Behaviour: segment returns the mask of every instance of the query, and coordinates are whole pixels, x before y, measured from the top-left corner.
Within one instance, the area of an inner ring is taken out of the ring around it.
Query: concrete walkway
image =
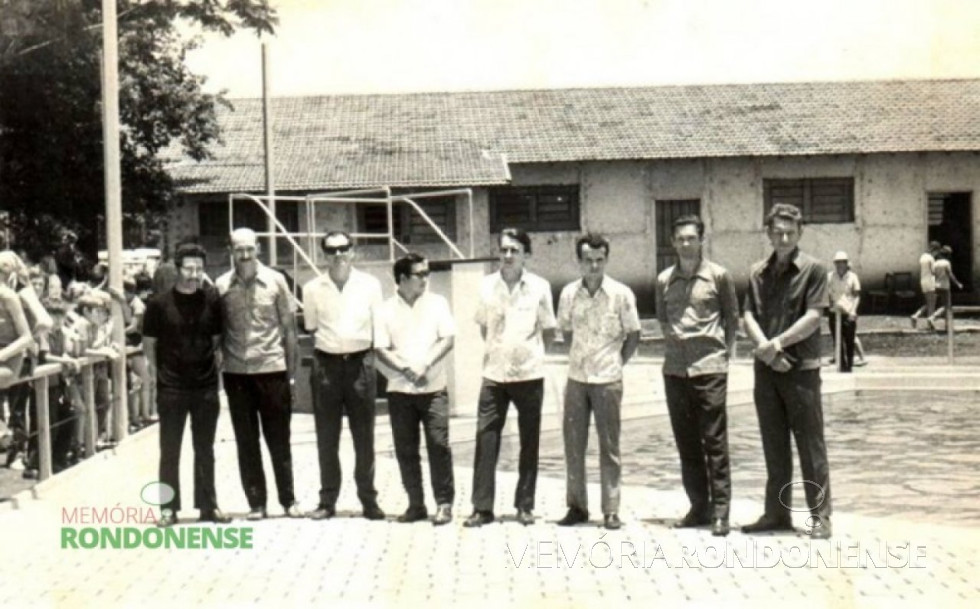
[[[140,523],[150,506],[139,497],[145,484],[155,481],[158,455],[156,428],[151,428],[48,481],[15,499],[15,509],[0,510],[0,536],[9,557],[0,571],[0,603],[5,607],[170,607],[309,606],[326,601],[349,606],[465,606],[590,607],[657,600],[663,607],[694,606],[978,606],[980,561],[976,557],[980,529],[969,524],[925,522],[836,511],[831,541],[810,541],[802,512],[798,513],[796,534],[752,537],[736,532],[720,541],[704,530],[673,530],[668,524],[686,511],[686,499],[679,488],[623,487],[623,530],[607,533],[594,516],[592,524],[566,529],[553,525],[564,513],[564,480],[542,474],[537,490],[537,524],[528,528],[515,523],[510,505],[517,474],[499,471],[496,510],[502,521],[473,531],[460,525],[470,511],[471,463],[457,459],[455,522],[436,529],[427,522],[404,525],[393,520],[407,506],[395,462],[391,457],[391,434],[387,419],[378,418],[377,484],[388,521],[372,522],[361,519],[352,481],[353,453],[346,430],[343,437],[344,486],[338,503],[339,517],[324,522],[285,519],[273,504],[269,520],[251,524],[241,519],[247,508],[238,479],[235,445],[227,411],[221,414],[216,449],[219,502],[224,509],[240,518],[229,527],[252,528],[250,549],[62,548],[63,529],[133,527],[142,533],[153,525]],[[305,509],[316,506],[318,475],[312,416],[296,415],[293,420],[293,450],[297,493]],[[646,360],[628,367],[626,417],[655,417],[663,414],[658,362]],[[878,359],[857,374],[868,382],[915,391],[917,380],[901,362]],[[934,367],[932,375],[971,391],[980,388],[973,369]],[[557,429],[556,392],[560,392],[561,363],[553,363],[544,428]],[[749,366],[734,366],[730,397],[745,402],[752,393]],[[759,502],[736,497],[732,513],[733,524],[749,522],[759,515]],[[450,437],[461,444],[473,439],[473,418],[454,418]],[[827,393],[851,391],[856,380],[827,372],[824,376]],[[181,467],[185,493],[190,497],[192,453],[187,433]],[[935,446],[971,458],[980,450],[980,433],[971,446]],[[180,529],[196,530],[196,511],[184,510]],[[964,481],[963,493],[979,495],[975,479]],[[598,485],[590,484],[591,502],[598,506]],[[110,522],[94,522],[104,514]]]

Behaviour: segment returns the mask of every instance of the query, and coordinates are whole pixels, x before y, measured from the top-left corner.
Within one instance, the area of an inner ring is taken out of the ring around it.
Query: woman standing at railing
[[[0,389],[6,389],[18,379],[26,353],[34,343],[20,297],[7,283],[17,267],[4,255],[9,252],[0,252]]]

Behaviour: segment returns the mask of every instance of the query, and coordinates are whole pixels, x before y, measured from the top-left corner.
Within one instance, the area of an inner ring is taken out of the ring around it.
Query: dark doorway
[[[953,252],[951,263],[954,275],[964,284],[964,292],[972,292],[974,288],[973,281],[973,226],[971,192],[955,192],[953,193],[929,193],[928,198],[928,241],[937,241],[952,248]],[[953,294],[956,299],[957,292],[954,288]]]
[[[656,218],[656,234],[657,274],[677,262],[676,253],[672,245],[673,229],[673,221],[684,215],[700,215],[700,199],[687,199],[685,200],[657,200],[655,208]]]

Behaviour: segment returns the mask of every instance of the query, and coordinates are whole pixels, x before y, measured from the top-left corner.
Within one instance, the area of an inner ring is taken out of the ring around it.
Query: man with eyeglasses
[[[594,415],[599,448],[601,503],[605,529],[616,530],[622,526],[619,516],[621,467],[620,460],[620,410],[623,393],[623,367],[634,354],[639,343],[641,327],[634,294],[630,288],[604,274],[611,246],[605,237],[591,233],[576,239],[576,254],[581,270],[581,278],[566,285],[559,296],[558,325],[570,345],[568,376],[564,397],[563,430],[566,467],[566,501],[569,512],[556,524],[569,527],[589,520],[588,498],[585,474],[585,454],[588,443],[590,419]]]
[[[264,435],[269,452],[278,493],[278,500],[286,516],[295,518],[303,516],[295,500],[290,439],[293,385],[297,363],[297,342],[294,313],[289,289],[284,276],[258,260],[259,246],[256,235],[250,228],[238,228],[231,233],[230,242],[233,267],[214,282],[220,295],[225,316],[223,381],[237,443],[240,477],[249,505],[248,520],[260,520],[267,517],[267,489],[259,438]]]
[[[419,425],[424,427],[432,488],[437,507],[433,522],[436,526],[448,524],[452,518],[451,508],[454,498],[454,481],[449,435],[449,406],[444,358],[453,347],[455,328],[449,302],[443,297],[428,290],[429,265],[425,258],[415,253],[410,253],[394,263],[393,271],[397,287],[396,293],[382,304],[377,311],[375,347],[379,360],[389,368],[387,392],[389,403],[389,415],[401,477],[409,499],[408,509],[398,518],[399,522],[408,523],[425,520],[428,514],[424,499],[419,451],[420,443]]]
[[[219,412],[218,378],[221,356],[219,344],[223,329],[223,313],[219,297],[214,290],[201,288],[206,256],[205,250],[197,244],[184,244],[177,249],[175,260],[178,276],[175,286],[151,299],[145,311],[142,342],[149,373],[157,379],[157,401],[160,435],[160,480],[174,490],[173,498],[163,503],[158,526],[165,527],[176,523],[181,504],[179,464],[183,434],[188,414],[191,419],[191,433],[194,452],[194,504],[200,511],[200,520],[218,523],[228,523],[232,519],[218,509],[214,473],[214,443]]]
[[[463,524],[467,527],[478,527],[494,521],[495,476],[501,436],[509,406],[512,401],[518,413],[520,448],[515,504],[518,522],[525,525],[533,524],[541,416],[544,388],[544,347],[552,341],[557,323],[555,318],[550,283],[525,269],[526,259],[532,254],[529,235],[520,228],[504,228],[498,239],[500,269],[483,279],[475,320],[480,327],[485,344],[483,379],[479,397],[472,500],[474,512]]]
[[[377,501],[377,492],[374,484],[375,470],[374,436],[376,383],[373,347],[374,315],[382,300],[382,291],[378,279],[353,267],[355,255],[351,235],[341,231],[329,231],[321,241],[321,247],[327,258],[327,273],[307,283],[303,288],[304,325],[307,331],[314,333],[314,355],[311,382],[320,474],[319,505],[308,516],[316,521],[334,517],[341,484],[339,449],[342,418],[346,413],[355,451],[354,479],[365,519],[382,520],[385,516]]]

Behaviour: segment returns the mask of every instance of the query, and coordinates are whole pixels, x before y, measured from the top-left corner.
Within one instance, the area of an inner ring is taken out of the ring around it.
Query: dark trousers
[[[792,495],[794,488],[802,485],[810,512],[821,517],[829,517],[831,513],[831,492],[821,399],[821,382],[819,370],[794,370],[784,373],[777,372],[756,360],[754,394],[767,470],[765,513],[772,518],[787,520],[791,517]],[[790,438],[791,430],[796,442],[803,479],[794,482]]]
[[[841,355],[840,368],[842,372],[851,372],[853,365],[855,348],[856,328],[857,320],[850,321],[847,315],[841,315],[841,336],[843,343],[843,347]],[[837,349],[836,338],[835,320],[836,314],[829,311],[827,315],[834,346],[834,356],[837,357],[838,347]]]
[[[67,464],[67,459],[74,433],[72,413],[71,407],[62,385],[62,381],[58,376],[49,377],[48,407],[51,445],[52,463],[55,470],[63,469]],[[29,434],[27,456],[28,468],[39,469],[39,461],[38,417],[35,409],[29,420]],[[30,389],[33,393],[33,383],[29,383]],[[32,396],[31,402],[35,402]]]
[[[278,501],[284,508],[295,503],[290,437],[290,424],[292,408],[291,392],[287,372],[280,372],[257,374],[223,374],[223,382],[228,401],[237,447],[240,477],[250,508],[265,508],[267,503],[267,489],[260,444],[260,436],[264,435],[270,457],[278,491]]]
[[[503,383],[483,379],[479,400],[472,498],[474,510],[492,512],[494,508],[496,466],[499,455],[501,433],[505,423],[509,404],[513,402],[517,411],[520,442],[519,476],[515,494],[515,507],[520,510],[533,510],[538,466],[539,441],[544,385],[543,379]]]
[[[29,421],[36,416],[31,410],[33,405],[33,384],[29,382],[22,382],[7,389],[10,406],[10,412],[9,429],[19,433],[22,441],[28,434]],[[25,357],[21,365],[20,376],[25,378],[33,373],[34,361],[31,357]]]
[[[728,518],[731,499],[730,463],[728,446],[726,401],[727,395],[727,374],[708,374],[691,377],[664,375],[666,399],[675,441],[680,457],[682,482],[693,512],[704,518]]]
[[[320,506],[331,508],[335,506],[341,485],[341,469],[339,457],[339,447],[342,418],[346,413],[355,451],[354,476],[359,499],[364,507],[377,505],[377,492],[374,485],[375,469],[374,439],[376,384],[374,354],[369,351],[346,355],[334,355],[315,350],[311,379],[321,487],[320,492]]]
[[[403,484],[408,495],[410,507],[423,507],[424,503],[420,454],[420,423],[424,429],[433,495],[437,505],[452,504],[454,500],[454,480],[451,449],[449,443],[449,407],[447,394],[445,390],[436,393],[414,394],[388,392],[390,422],[393,434],[396,455]]]
[[[191,431],[194,453],[194,506],[204,512],[217,509],[214,469],[214,443],[220,407],[217,387],[195,390],[178,390],[160,387],[157,394],[159,420],[160,460],[159,473],[160,481],[169,485],[174,491],[173,499],[160,507],[178,512],[181,508],[179,466],[184,428],[189,413],[191,421]]]

